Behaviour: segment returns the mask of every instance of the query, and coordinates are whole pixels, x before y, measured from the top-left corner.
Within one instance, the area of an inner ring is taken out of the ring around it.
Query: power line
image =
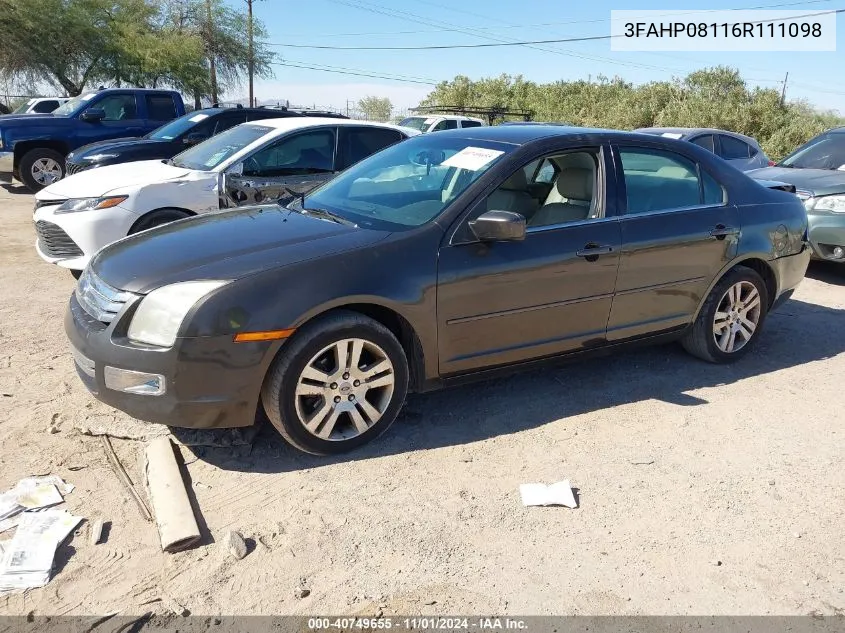
[[[312,65],[300,64],[296,64],[285,62],[272,62],[271,65],[303,69],[348,75],[388,80],[396,81],[404,83],[411,83],[432,86],[437,85],[437,82],[424,81],[409,79],[405,79],[372,73],[365,71],[356,72],[349,70],[341,70],[331,67],[320,67]]]
[[[365,69],[344,67],[328,64],[323,64],[318,62],[298,60],[286,58],[282,61],[286,62],[284,63],[314,65],[324,67],[328,69],[366,73],[374,73],[399,79],[404,80],[408,79],[412,80],[416,80],[436,85],[440,80],[433,79],[428,77],[406,74],[391,73],[382,71],[370,71]]]
[[[361,47],[351,46],[312,45],[294,44],[267,43],[271,46],[308,49],[327,50],[374,51],[389,51],[408,50],[412,51],[464,49],[519,46],[528,46],[535,45],[606,40],[625,37],[623,34],[617,35],[601,35],[570,38],[562,38],[538,40],[508,41],[499,41],[487,43],[415,46],[367,46]],[[748,24],[756,24],[780,22],[786,22],[805,17],[810,17],[828,14],[836,14],[845,12],[845,8],[833,10],[767,20],[752,21]]]

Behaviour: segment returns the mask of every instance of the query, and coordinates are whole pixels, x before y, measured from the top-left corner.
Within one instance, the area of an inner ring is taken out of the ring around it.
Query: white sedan
[[[83,171],[47,187],[36,194],[34,221],[37,235],[36,250],[45,261],[70,269],[76,277],[96,252],[105,245],[134,233],[190,216],[233,206],[270,203],[304,192],[328,180],[340,171],[377,151],[419,133],[392,125],[340,119],[293,117],[245,123],[213,137],[168,160],[139,161]]]

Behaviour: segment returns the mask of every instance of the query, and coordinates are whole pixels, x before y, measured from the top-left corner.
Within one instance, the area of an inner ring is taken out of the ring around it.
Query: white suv
[[[403,119],[399,124],[400,126],[412,129],[422,133],[426,133],[444,130],[475,127],[486,126],[486,123],[480,119],[462,116],[455,116],[451,115],[443,116],[423,116],[410,117]]]

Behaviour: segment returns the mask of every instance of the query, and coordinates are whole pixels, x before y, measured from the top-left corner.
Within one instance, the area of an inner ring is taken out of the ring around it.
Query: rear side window
[[[349,129],[341,128],[344,140],[343,146],[344,168],[350,166],[383,149],[398,142],[404,138],[397,130],[361,127]]]
[[[461,124],[462,129],[463,128],[468,128],[477,127],[481,126],[481,123],[477,121],[468,120],[464,120]]]
[[[38,103],[34,106],[32,111],[38,113],[49,113],[56,109],[59,105],[58,101],[52,100],[44,101]]]
[[[452,119],[446,119],[439,122],[431,131],[439,131],[453,129],[457,129],[458,125],[457,121]]]
[[[714,140],[713,136],[708,134],[708,135],[699,136],[691,140],[692,143],[697,145],[711,152],[715,153],[714,146]]]
[[[752,155],[748,144],[740,140],[730,136],[724,135],[720,135],[720,150],[719,155],[726,160],[748,158]]]
[[[714,179],[705,173],[703,181],[699,178],[698,166],[693,162],[680,155],[669,152],[644,148],[622,148],[620,154],[623,170],[627,196],[627,214],[638,214],[651,212],[694,207],[704,204],[718,204],[722,202],[724,194],[722,189]]]
[[[168,95],[146,95],[147,119],[155,121],[168,121],[177,117],[176,107],[172,96]]]

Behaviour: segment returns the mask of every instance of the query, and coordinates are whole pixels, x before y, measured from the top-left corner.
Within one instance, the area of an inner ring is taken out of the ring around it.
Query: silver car
[[[758,143],[754,138],[733,132],[718,129],[700,128],[672,128],[654,127],[635,130],[637,132],[689,141],[698,145],[716,154],[741,171],[747,171],[773,165]]]

